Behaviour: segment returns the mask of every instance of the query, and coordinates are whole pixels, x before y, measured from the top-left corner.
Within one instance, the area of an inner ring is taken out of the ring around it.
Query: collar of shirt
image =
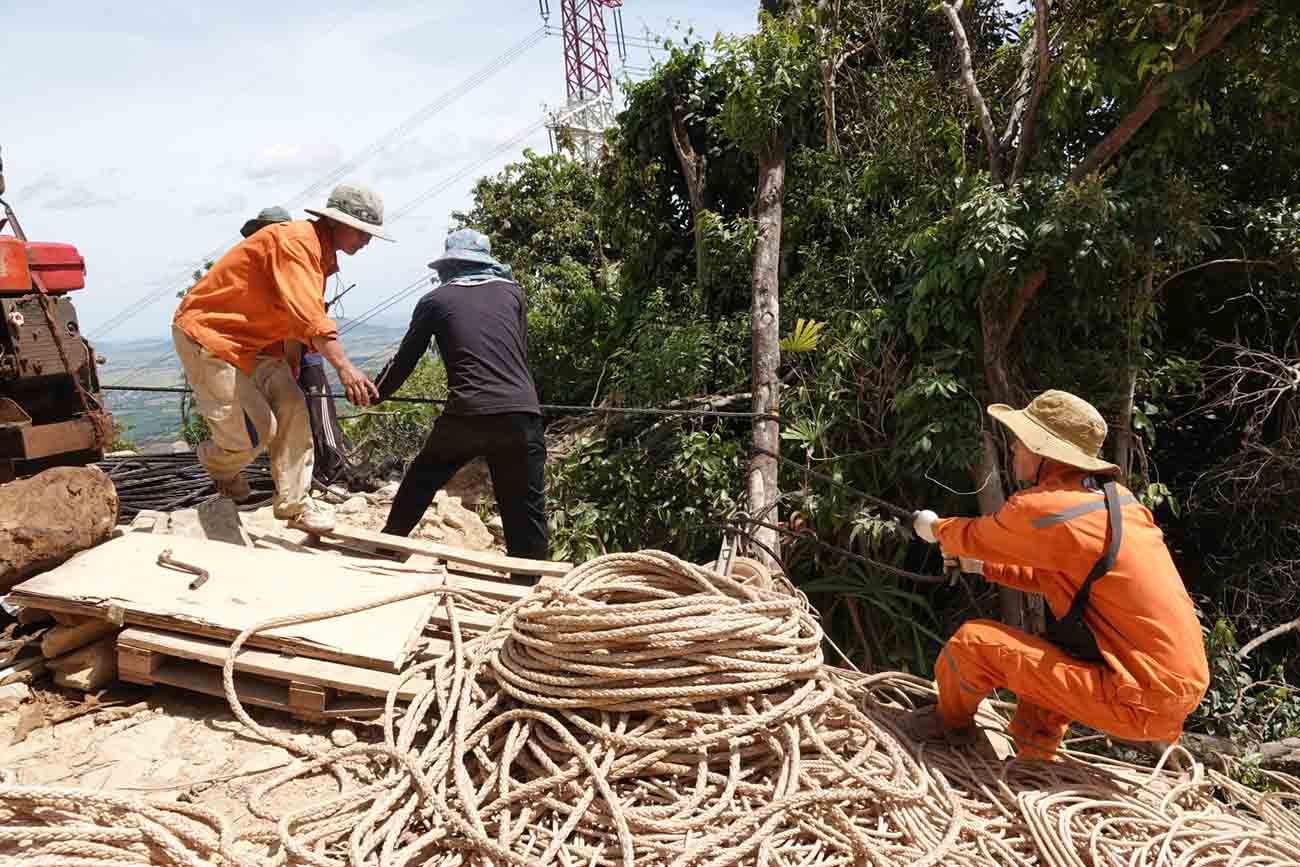
[[[313,221],[313,226],[316,232],[321,248],[321,262],[325,277],[330,276],[338,272],[337,252],[333,240],[333,232],[328,220],[321,218]]]

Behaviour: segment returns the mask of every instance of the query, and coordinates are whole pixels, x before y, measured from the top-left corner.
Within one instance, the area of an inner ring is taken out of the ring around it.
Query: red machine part
[[[623,5],[622,0],[560,0],[563,26],[567,96],[570,103],[585,101],[598,96],[612,97],[612,86],[604,8],[618,9]]]
[[[27,242],[12,236],[0,236],[0,294],[26,294],[33,291],[34,281],[39,281],[41,291],[58,293],[85,288],[85,261],[74,245],[54,242]]]
[[[18,238],[0,235],[0,292],[9,293],[19,292],[24,293],[31,290],[31,279],[25,243]]]
[[[26,247],[31,272],[38,279],[46,292],[60,292],[84,288],[86,267],[84,259],[73,244],[53,242],[27,242]]]

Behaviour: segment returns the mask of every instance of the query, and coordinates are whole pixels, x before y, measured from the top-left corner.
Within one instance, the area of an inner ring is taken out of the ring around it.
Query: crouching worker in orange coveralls
[[[1124,740],[1177,741],[1185,719],[1203,698],[1210,676],[1196,612],[1150,512],[1112,480],[1119,468],[1098,458],[1108,428],[1094,406],[1063,391],[1046,391],[1020,411],[998,403],[987,410],[1013,434],[1015,478],[1033,485],[1012,496],[996,514],[977,518],[940,518],[930,511],[917,512],[913,527],[921,538],[940,545],[946,557],[960,557],[963,570],[1020,590],[1042,593],[1056,620],[1043,636],[1035,636],[987,619],[964,623],[943,648],[935,666],[939,705],[916,712],[907,724],[912,734],[924,740],[970,729],[979,702],[1000,687],[1015,694],[1019,703],[1009,731],[1020,758],[1051,759],[1073,720]]]

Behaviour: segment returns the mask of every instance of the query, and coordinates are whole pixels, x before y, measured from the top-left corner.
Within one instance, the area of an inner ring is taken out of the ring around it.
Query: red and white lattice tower
[[[614,35],[620,56],[625,56],[621,16],[622,0],[559,0],[562,16],[567,102],[563,109],[551,113],[548,125],[558,143],[571,144],[577,156],[592,162],[599,154],[604,132],[613,123],[613,91],[608,38],[604,14],[606,7],[613,10]],[[549,16],[549,1],[540,0],[539,6],[544,19]]]

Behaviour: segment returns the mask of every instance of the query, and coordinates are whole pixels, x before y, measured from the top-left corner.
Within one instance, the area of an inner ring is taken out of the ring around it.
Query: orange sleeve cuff
[[[334,320],[327,317],[323,317],[314,323],[308,326],[303,333],[304,338],[302,342],[307,345],[309,350],[313,349],[313,342],[316,338],[337,339],[337,326]]]

